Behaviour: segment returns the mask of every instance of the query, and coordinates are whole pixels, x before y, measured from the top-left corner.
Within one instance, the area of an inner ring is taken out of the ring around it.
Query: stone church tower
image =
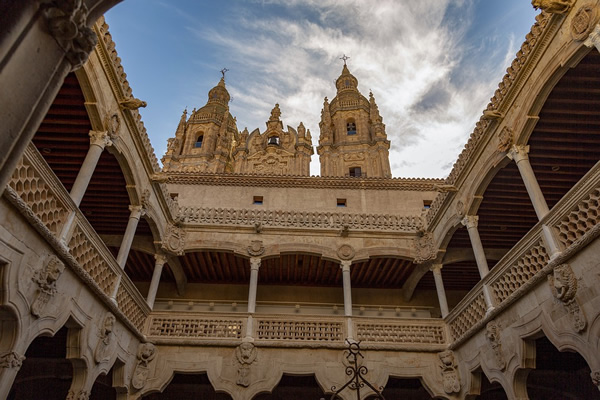
[[[337,94],[330,103],[326,97],[321,114],[319,145],[317,151],[320,157],[321,176],[391,177],[391,173],[389,161],[389,151],[390,144],[385,132],[385,128],[373,95],[369,93],[369,100],[357,90],[358,81],[349,71],[345,62],[342,73],[336,82]]]
[[[208,100],[205,106],[193,112],[187,120],[187,110],[183,112],[174,138],[169,139],[167,151],[162,160],[164,172],[204,172],[215,173],[232,172],[233,167],[230,163],[230,153],[232,142],[237,132],[236,121],[229,111],[230,96],[225,86],[224,78],[221,78],[220,82],[209,91]]]
[[[310,175],[310,159],[313,152],[310,130],[306,130],[302,121],[296,130],[290,126],[287,126],[287,131],[283,131],[283,124],[280,118],[281,112],[277,103],[272,111],[269,119],[266,123],[267,127],[266,131],[261,134],[258,128],[249,134],[247,129],[239,133],[236,146],[233,152],[234,166],[234,172],[241,173],[285,175],[301,175],[306,176]]]

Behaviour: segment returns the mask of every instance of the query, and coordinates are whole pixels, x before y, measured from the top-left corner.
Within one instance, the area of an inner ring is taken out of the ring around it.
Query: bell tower
[[[346,62],[349,57],[343,56],[344,64],[342,72],[336,82],[337,94],[330,102],[325,98],[321,115],[319,144],[316,150],[320,158],[321,176],[381,177],[390,178],[391,174],[389,159],[389,151],[390,143],[385,132],[385,126],[382,121],[373,93],[369,93],[369,100],[358,91],[358,80],[349,71]]]
[[[222,72],[223,76],[217,85],[209,91],[207,104],[198,110],[194,109],[188,119],[186,110],[184,111],[176,130],[175,137],[168,140],[168,150],[162,160],[164,172],[201,172],[216,173],[231,172],[232,168],[230,157],[232,142],[237,132],[236,119],[229,113],[229,106],[230,96],[225,86],[225,68]]]

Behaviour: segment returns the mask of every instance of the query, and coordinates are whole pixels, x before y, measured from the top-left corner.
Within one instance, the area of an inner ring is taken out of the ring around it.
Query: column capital
[[[112,146],[112,140],[111,142],[110,136],[107,131],[97,131],[91,130],[89,131],[90,141],[90,145],[95,145],[100,147],[103,149],[108,146]]]
[[[261,258],[257,257],[252,257],[250,258],[251,270],[255,270],[258,271],[261,265]]]
[[[168,260],[167,255],[162,252],[159,252],[154,254],[155,261],[156,265],[159,265],[163,266]]]
[[[440,273],[443,268],[443,264],[432,264],[430,267],[430,272],[431,270],[434,274],[436,273]]]
[[[514,161],[518,163],[519,162],[523,160],[527,160],[530,147],[529,145],[513,145],[510,149],[507,154],[507,157]]]
[[[141,205],[129,205],[129,209],[131,213],[129,218],[140,218],[140,217],[145,215],[146,213],[146,209]]]
[[[352,261],[350,260],[342,260],[340,264],[340,268],[341,268],[343,272],[348,271],[350,271],[350,269]]]
[[[595,46],[598,50],[599,52],[600,50],[600,24],[597,24],[584,42],[584,45],[590,48]]]
[[[477,228],[478,224],[478,219],[480,218],[476,215],[468,215],[463,218],[461,222],[463,225],[467,227],[467,229]]]

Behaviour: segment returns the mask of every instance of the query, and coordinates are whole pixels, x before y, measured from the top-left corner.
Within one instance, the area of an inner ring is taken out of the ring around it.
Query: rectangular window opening
[[[433,200],[423,200],[423,208],[425,209],[429,209],[431,207],[432,201]]]
[[[337,201],[337,207],[346,207],[347,205],[347,200],[344,198],[338,198]]]
[[[258,205],[262,205],[263,203],[263,196],[253,196],[253,204]]]

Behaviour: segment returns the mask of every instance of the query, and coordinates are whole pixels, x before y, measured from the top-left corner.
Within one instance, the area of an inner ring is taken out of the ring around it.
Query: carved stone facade
[[[383,177],[390,178],[391,174],[389,159],[389,152],[390,145],[380,113],[373,94],[369,93],[369,100],[358,91],[358,81],[350,72],[345,63],[342,72],[336,81],[337,95],[329,102],[326,96],[321,113],[319,144],[317,150],[320,158],[321,176]]]

